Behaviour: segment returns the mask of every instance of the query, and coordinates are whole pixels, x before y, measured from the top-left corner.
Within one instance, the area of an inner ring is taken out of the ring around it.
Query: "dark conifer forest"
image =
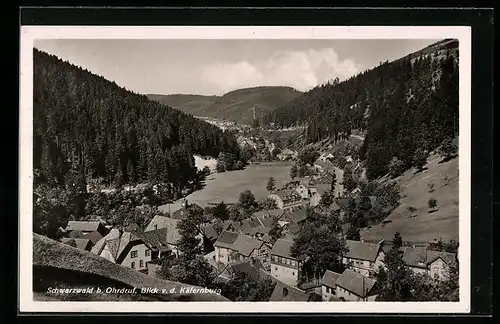
[[[214,126],[154,101],[150,101],[146,96],[133,93],[101,77],[35,49],[34,54],[34,169],[39,170],[37,180],[53,184],[63,184],[66,175],[73,170],[84,179],[93,178],[103,178],[109,184],[124,184],[150,180],[154,182],[171,182],[181,188],[195,177],[193,154],[216,157],[223,151],[239,155],[239,148],[233,135],[226,133]]]
[[[235,136],[198,119],[120,87],[114,83],[46,53],[34,49],[34,91],[33,95],[34,147],[35,231],[41,233],[48,231],[46,227],[63,225],[68,218],[81,219],[87,217],[91,195],[87,191],[87,184],[97,179],[103,185],[119,188],[125,185],[138,183],[161,184],[164,199],[179,197],[185,189],[191,189],[199,179],[193,154],[216,157],[223,153],[239,158],[240,152]]]
[[[381,63],[378,67],[361,73],[341,82],[337,79],[314,88],[274,111],[264,118],[267,124],[273,122],[276,126],[286,127],[297,125],[307,125],[307,139],[310,144],[326,138],[341,139],[348,138],[353,130],[360,130],[366,133],[365,140],[360,153],[361,160],[365,160],[368,179],[375,179],[388,173],[391,162],[403,165],[400,169],[404,170],[414,166],[420,168],[428,153],[436,148],[445,140],[455,138],[458,134],[458,40],[443,40],[397,61]]]

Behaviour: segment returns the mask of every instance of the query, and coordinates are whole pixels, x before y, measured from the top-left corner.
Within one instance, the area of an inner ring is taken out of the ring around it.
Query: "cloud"
[[[290,86],[302,91],[306,91],[317,85],[337,77],[343,80],[359,72],[361,67],[350,59],[340,60],[334,49],[328,48],[318,50],[277,52],[266,60],[257,62],[241,61],[234,63],[216,63],[202,66],[201,71],[202,80],[221,93],[240,88],[259,86]]]

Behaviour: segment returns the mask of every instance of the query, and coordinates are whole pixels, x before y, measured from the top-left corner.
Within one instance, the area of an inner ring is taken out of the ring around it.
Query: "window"
[[[135,262],[131,262],[131,268],[134,269],[135,269]]]
[[[292,275],[295,276],[295,272],[292,272]]]
[[[142,260],[140,260],[139,267],[142,268],[144,267],[144,261]]]
[[[296,261],[293,261],[292,259],[291,264],[292,266],[296,266]]]
[[[146,257],[150,256],[151,252],[149,249],[146,249],[145,251],[145,255]]]
[[[278,271],[278,269],[279,268],[275,267],[275,271]]]
[[[131,258],[136,258],[138,255],[138,251],[136,250],[132,251],[131,252]]]
[[[285,262],[288,266],[290,264],[290,260],[289,259],[285,259]]]

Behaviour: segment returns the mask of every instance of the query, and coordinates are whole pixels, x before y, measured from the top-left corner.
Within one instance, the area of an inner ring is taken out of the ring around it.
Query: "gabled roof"
[[[98,221],[68,221],[68,223],[65,229],[67,231],[87,231],[85,232],[97,231],[99,227],[102,224]]]
[[[292,258],[290,250],[293,244],[293,241],[289,240],[282,239],[278,239],[273,246],[271,250],[271,254],[280,256],[288,258]]]
[[[102,238],[92,247],[91,252],[98,255],[101,253],[107,241],[121,237],[120,236],[120,231],[117,229],[111,229],[111,230],[106,236]]]
[[[305,208],[301,208],[291,212],[286,212],[284,216],[284,220],[285,219],[292,223],[299,223],[307,219],[307,213]]]
[[[310,294],[299,289],[288,285],[280,281],[276,281],[276,284],[269,301],[310,301]]]
[[[89,246],[90,248],[89,244],[91,243],[89,239],[75,238],[64,238],[60,241],[63,243],[70,246],[75,247],[82,250],[88,250]]]
[[[167,242],[170,244],[176,245],[178,240],[181,238],[180,234],[178,231],[177,226],[180,221],[179,219],[174,219],[169,217],[157,215],[153,218],[144,231],[145,232],[152,231],[158,229],[167,228],[169,229],[167,237]],[[155,227],[156,224],[156,228]]]
[[[361,260],[365,260],[373,262],[375,261],[378,255],[380,248],[381,248],[379,244],[369,243],[358,241],[346,240],[346,246],[348,250],[345,257]]]
[[[134,235],[138,237],[145,244],[151,249],[155,251],[159,250],[161,251],[170,250],[169,244],[173,245],[177,244],[177,238],[171,233],[169,228],[161,228],[161,229],[139,233],[134,233]],[[174,240],[176,242],[168,242]]]
[[[93,232],[91,232],[82,236],[81,238],[89,239],[92,243],[92,244],[96,244],[97,242],[103,238],[103,237],[99,232],[95,231]]]
[[[254,260],[250,260],[246,260],[238,261],[231,263],[228,265],[232,270],[235,273],[245,273],[249,275],[252,279],[256,280],[260,279],[259,278],[260,269],[264,269],[264,267],[260,260],[256,259]]]
[[[219,236],[219,235],[215,229],[213,224],[203,224],[201,225],[201,229],[202,231],[204,236],[209,239],[214,239],[216,240]]]
[[[336,281],[336,285],[349,291],[362,298],[366,297],[370,295],[372,289],[376,283],[376,281],[372,279],[362,275],[350,269],[346,269]]]
[[[215,247],[231,249],[245,256],[248,256],[252,253],[254,249],[258,249],[262,246],[263,242],[252,237],[244,234],[240,234],[226,231],[223,231],[217,240],[214,244]]]
[[[316,192],[320,194],[321,196],[328,192],[330,192],[332,188],[331,187],[331,183],[318,183],[316,186]]]
[[[403,259],[409,266],[414,267],[420,268],[427,269],[429,265],[435,261],[440,258],[447,264],[451,264],[455,262],[455,254],[453,253],[443,252],[428,250],[424,247],[402,247],[401,249],[403,253]]]
[[[272,194],[274,194],[285,200],[292,196],[296,196],[300,197],[300,195],[293,189],[279,189]]]
[[[351,199],[347,198],[337,198],[334,200],[341,209],[347,208],[349,206]]]
[[[330,270],[326,270],[322,278],[321,283],[323,285],[333,288],[335,288],[337,280],[338,280],[341,275],[341,274],[334,272]]]

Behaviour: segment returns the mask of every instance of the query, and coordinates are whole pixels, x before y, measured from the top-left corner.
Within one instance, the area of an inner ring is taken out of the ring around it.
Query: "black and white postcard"
[[[20,311],[38,312],[130,312],[391,313],[456,313],[470,310],[470,116],[471,32],[469,27],[313,27],[174,27],[22,26],[21,31],[20,176],[20,290]]]

